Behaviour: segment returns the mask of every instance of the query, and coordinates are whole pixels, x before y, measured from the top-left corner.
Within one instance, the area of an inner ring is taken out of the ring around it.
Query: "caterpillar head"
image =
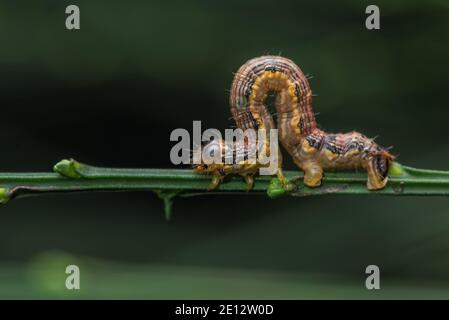
[[[201,150],[195,152],[200,152],[201,156],[201,162],[193,165],[193,171],[199,173],[211,173],[216,171],[220,169],[223,165],[219,163],[214,163],[213,159],[218,155],[222,155],[222,142],[213,140],[202,146]]]
[[[368,181],[367,185],[368,189],[372,190],[376,190],[381,189],[385,186],[388,180],[388,173],[391,162],[394,160],[394,156],[387,151],[379,148],[381,150],[376,150],[369,159],[368,164]]]

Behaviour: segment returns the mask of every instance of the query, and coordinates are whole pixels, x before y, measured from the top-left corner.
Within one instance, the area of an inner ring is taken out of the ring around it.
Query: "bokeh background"
[[[0,124],[1,146],[0,171],[49,171],[58,160],[69,157],[94,165],[122,167],[171,167],[169,133],[177,127],[191,129],[193,120],[202,120],[204,127],[224,129],[234,124],[229,119],[228,92],[234,73],[243,62],[258,55],[279,53],[294,60],[307,73],[313,76],[314,106],[321,127],[332,132],[358,130],[369,136],[378,136],[380,145],[393,145],[400,162],[411,166],[449,170],[448,111],[449,3],[443,0],[421,1],[239,1],[137,1],[85,0],[69,1],[0,1],[0,93],[1,109]],[[9,298],[377,298],[449,298],[449,199],[434,197],[329,196],[270,200],[263,196],[210,196],[175,200],[172,221],[165,221],[162,203],[152,193],[92,193],[25,198],[0,207],[0,298]],[[81,9],[81,31],[65,30],[65,6],[76,3]],[[81,269],[81,291],[65,290],[65,266],[76,263]],[[381,268],[381,291],[365,290],[365,266],[375,264]],[[381,12],[381,30],[371,32],[365,28],[365,7],[377,3]],[[296,168],[289,161],[286,168]]]

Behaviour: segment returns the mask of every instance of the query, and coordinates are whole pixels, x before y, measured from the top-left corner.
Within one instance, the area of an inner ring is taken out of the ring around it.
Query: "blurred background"
[[[42,0],[38,1],[0,1],[0,99],[1,171],[49,171],[59,159],[71,157],[87,164],[118,167],[171,167],[169,132],[179,127],[191,130],[193,120],[202,120],[203,127],[223,129],[233,126],[228,107],[228,92],[234,72],[249,58],[265,54],[281,54],[294,60],[311,79],[318,122],[323,129],[333,132],[359,130],[385,146],[393,145],[399,161],[410,166],[449,170],[448,112],[449,2],[441,0],[423,1],[254,1],[180,1]],[[271,200],[263,196],[209,196],[175,200],[172,221],[165,221],[162,203],[151,193],[140,193],[60,195],[20,199],[0,208],[0,298],[289,298],[449,298],[449,198],[433,197],[330,196]],[[381,291],[365,290],[365,268],[372,263],[381,269]],[[77,264],[81,270],[81,291],[65,290],[66,265]],[[80,6],[81,30],[65,30],[65,7],[71,3]],[[365,29],[365,7],[371,3],[380,6],[381,30]],[[287,160],[287,169],[296,168]]]

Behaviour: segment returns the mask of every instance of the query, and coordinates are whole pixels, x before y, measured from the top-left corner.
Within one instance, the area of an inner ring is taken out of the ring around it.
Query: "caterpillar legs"
[[[211,191],[217,188],[221,183],[227,175],[228,174],[223,174],[219,172],[221,171],[217,171],[212,174],[212,180],[208,187],[208,191]],[[246,184],[246,191],[249,191],[253,189],[254,183],[254,173],[241,173],[238,175],[242,176]]]
[[[303,165],[304,175],[304,184],[310,187],[317,187],[321,185],[321,181],[323,176],[323,170],[321,166],[313,162],[308,162]]]
[[[380,173],[376,166],[379,160],[373,160],[368,163],[366,168],[368,177],[366,186],[370,190],[379,190],[385,187],[388,180],[387,172]],[[302,168],[304,171],[304,184],[309,187],[320,187],[323,176],[323,169],[319,164],[310,161],[302,164]],[[385,171],[389,170],[388,169],[388,163],[384,166],[386,167]]]
[[[258,172],[261,164],[251,164],[244,162],[236,165],[222,164],[202,165],[198,165],[194,167],[194,172],[202,173],[211,174],[212,178],[211,182],[208,187],[209,191],[216,189],[221,183],[227,175],[240,175],[244,180],[246,184],[246,191],[251,191],[254,186],[254,177]],[[294,185],[285,177],[283,173],[282,168],[278,168],[276,175],[280,182],[282,187],[285,191],[291,191],[294,189]]]

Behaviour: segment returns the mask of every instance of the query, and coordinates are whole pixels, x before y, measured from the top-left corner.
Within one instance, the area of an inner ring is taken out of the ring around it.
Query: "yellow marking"
[[[268,91],[272,90],[276,91],[287,90],[290,99],[292,115],[290,123],[285,125],[290,125],[290,130],[283,130],[286,134],[287,131],[291,132],[298,137],[301,135],[301,131],[298,125],[301,114],[299,110],[298,99],[295,94],[295,83],[291,81],[288,75],[282,72],[265,71],[259,76],[258,76],[253,85],[251,94],[249,98],[249,109],[252,114],[254,119],[258,122],[260,128],[264,127],[263,121],[261,121],[259,111],[257,106],[264,101],[267,95]]]
[[[290,81],[289,87],[288,88],[288,92],[292,100],[292,102],[296,103],[298,100],[298,99],[295,93],[295,85],[294,83]]]
[[[299,127],[298,126],[299,121],[301,116],[298,103],[297,104],[298,100],[295,94],[295,83],[291,81],[289,81],[289,87],[288,91],[292,101],[292,117],[290,125],[292,130],[297,137],[299,138],[300,134],[301,136],[301,131]]]
[[[260,115],[257,109],[256,105],[265,100],[268,91],[273,90],[279,90],[287,86],[286,80],[288,80],[288,76],[281,72],[276,72],[266,71],[259,75],[253,85],[251,94],[249,98],[249,109],[252,114],[254,119],[259,123],[259,128],[265,128],[261,120],[260,122]]]
[[[355,149],[351,149],[350,151],[346,152],[347,153],[343,156],[347,157],[351,157],[359,154],[360,152],[359,150]]]
[[[256,100],[260,100],[266,95],[268,91],[273,90],[280,90],[283,88],[287,88],[288,84],[286,80],[288,80],[288,76],[281,72],[276,72],[266,71],[259,75],[253,85],[253,89],[250,98],[250,103]]]
[[[317,151],[317,149],[310,145],[306,139],[303,139],[302,144],[302,149],[305,153],[310,154],[316,153]]]
[[[336,160],[335,159],[339,156],[335,153],[334,153],[328,149],[324,149],[324,156],[330,161]]]

